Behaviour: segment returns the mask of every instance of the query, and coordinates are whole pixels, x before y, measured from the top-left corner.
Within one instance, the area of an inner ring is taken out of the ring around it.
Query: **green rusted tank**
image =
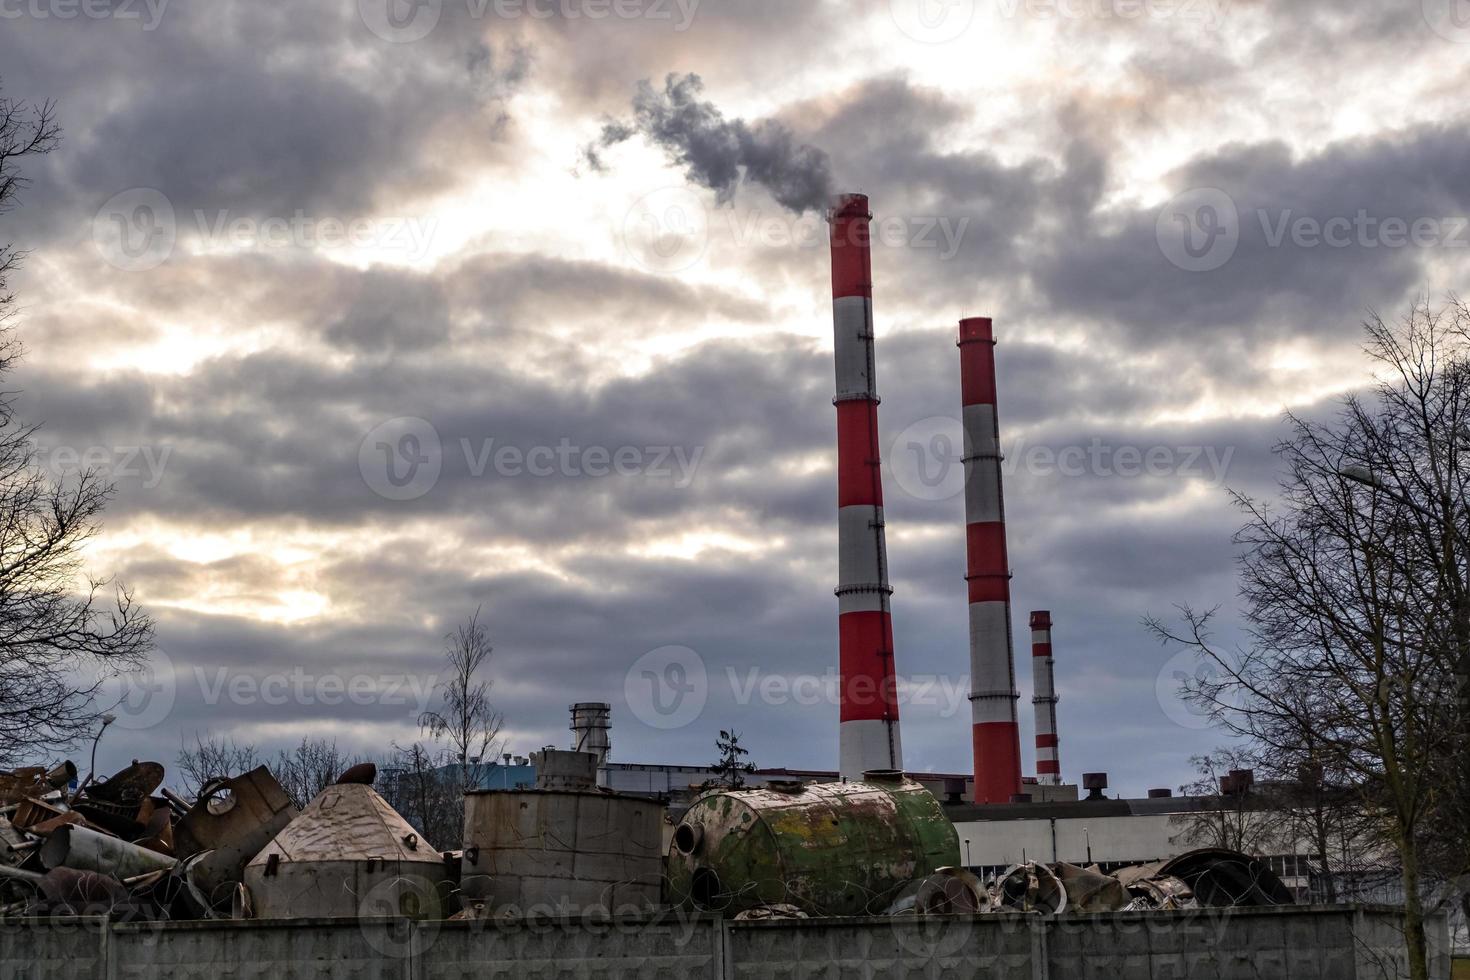
[[[959,865],[958,835],[938,802],[923,786],[896,773],[869,773],[865,782],[838,784],[771,783],[764,789],[710,792],[696,801],[676,828],[668,857],[669,902],[732,915],[764,905],[787,904],[816,917],[884,912],[907,884],[932,874],[937,867]]]

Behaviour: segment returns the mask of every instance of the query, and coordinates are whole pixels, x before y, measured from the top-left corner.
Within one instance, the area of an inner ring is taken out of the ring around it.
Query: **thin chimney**
[[[1054,665],[1051,630],[1053,625],[1049,611],[1034,611],[1029,615],[1032,640],[1036,761],[1037,781],[1042,785],[1056,785],[1060,784],[1059,745],[1056,708],[1058,700],[1055,690]]]
[[[963,413],[971,683],[972,733],[975,772],[974,795],[976,803],[1005,803],[1022,791],[1015,675],[1011,633],[1009,581],[998,429],[993,325],[990,318],[966,318],[959,325]]]

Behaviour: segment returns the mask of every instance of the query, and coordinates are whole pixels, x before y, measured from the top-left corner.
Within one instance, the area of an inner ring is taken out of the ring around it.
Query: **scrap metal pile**
[[[77,770],[69,761],[52,770],[29,768],[0,773],[0,914],[110,914],[116,917],[163,918],[204,918],[248,914],[249,899],[242,884],[244,865],[296,816],[297,811],[278,782],[265,767],[207,783],[192,803],[163,787],[165,768],[156,762],[136,762],[109,778],[76,784]]]
[[[1188,852],[1166,861],[1123,868],[1110,875],[1095,865],[1086,868],[1062,862],[1047,864],[1032,862],[1016,865],[985,883],[963,869],[941,868],[891,909],[889,913],[1021,912],[1047,914],[1270,906],[1294,904],[1292,894],[1262,861],[1232,850],[1209,848]]]

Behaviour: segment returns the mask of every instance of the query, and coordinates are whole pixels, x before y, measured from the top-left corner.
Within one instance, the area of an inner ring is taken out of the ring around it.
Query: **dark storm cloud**
[[[1167,340],[1183,331],[1196,338],[1232,325],[1250,336],[1271,329],[1285,317],[1299,334],[1356,338],[1355,327],[1365,309],[1397,306],[1421,284],[1425,261],[1435,256],[1459,256],[1470,241],[1465,225],[1470,212],[1470,165],[1459,150],[1468,135],[1464,124],[1422,127],[1365,140],[1333,144],[1321,152],[1298,160],[1280,143],[1228,147],[1186,165],[1172,182],[1179,190],[1218,189],[1227,195],[1220,219],[1238,232],[1238,246],[1218,267],[1195,273],[1170,263],[1175,236],[1205,231],[1161,221],[1161,209],[1087,213],[1056,237],[1035,267],[1037,285],[1057,309],[1116,322],[1136,340]],[[1408,233],[1420,220],[1432,223],[1432,234],[1417,245]]]
[[[503,154],[510,98],[526,80],[531,54],[513,39],[492,44],[474,36],[446,37],[435,50],[386,47],[361,27],[354,4],[225,4],[173,0],[151,31],[118,19],[9,18],[0,39],[7,97],[56,100],[67,138],[62,150],[30,165],[37,182],[16,227],[31,241],[56,234],[76,235],[111,196],[135,187],[155,188],[167,197],[182,223],[192,228],[196,211],[203,219],[308,215],[345,218],[406,202],[452,185],[470,165],[492,167]]]
[[[698,74],[668,75],[661,90],[646,80],[640,81],[633,102],[633,122],[612,121],[606,124],[598,141],[584,151],[585,160],[596,170],[604,167],[599,150],[622,142],[639,133],[664,151],[672,161],[684,168],[688,179],[714,191],[721,202],[729,202],[742,182],[749,181],[761,185],[783,206],[797,212],[820,211],[827,207],[833,194],[830,158],[824,150],[799,141],[786,124],[770,119],[749,123],[740,119],[727,119],[713,101],[701,98],[704,84]]]

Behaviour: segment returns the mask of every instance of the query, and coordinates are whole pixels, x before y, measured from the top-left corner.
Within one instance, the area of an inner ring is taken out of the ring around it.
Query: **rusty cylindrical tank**
[[[957,833],[938,802],[922,785],[895,772],[869,772],[865,782],[832,784],[771,783],[767,789],[711,792],[697,800],[676,829],[668,857],[669,902],[729,914],[776,903],[794,905],[810,915],[850,915],[884,912],[908,883],[932,874],[937,868],[960,864]]]

